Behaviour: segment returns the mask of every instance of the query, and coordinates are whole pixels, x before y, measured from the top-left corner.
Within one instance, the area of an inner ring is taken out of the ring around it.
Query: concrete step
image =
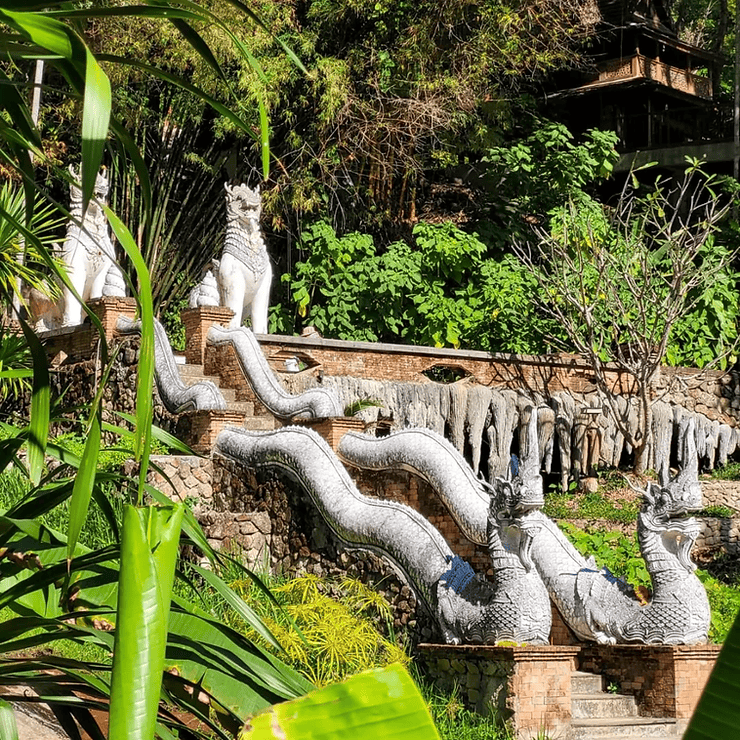
[[[595,694],[572,694],[572,718],[622,718],[638,716],[638,709],[634,696],[605,693]]]
[[[598,738],[600,740],[615,740],[619,738],[660,738],[664,740],[677,738],[676,725],[676,720],[668,718],[636,717],[623,718],[573,719],[568,736],[568,740],[589,740]]]
[[[571,688],[572,694],[580,694],[601,693],[604,689],[604,684],[603,677],[597,674],[579,671],[573,671],[571,675]]]
[[[201,364],[178,364],[178,369],[180,374],[183,378],[187,376],[194,376],[203,377],[204,373],[204,366]]]
[[[280,422],[273,417],[261,416],[253,416],[245,418],[244,428],[245,428],[251,431],[271,431],[282,426]]]

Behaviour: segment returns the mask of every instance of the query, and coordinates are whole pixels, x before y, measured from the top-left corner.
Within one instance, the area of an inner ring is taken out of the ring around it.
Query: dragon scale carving
[[[455,555],[439,532],[419,513],[403,504],[366,497],[359,492],[345,469],[323,439],[310,429],[289,427],[274,432],[260,433],[227,429],[218,436],[216,447],[218,453],[247,466],[274,466],[284,469],[303,485],[328,524],[340,539],[353,546],[376,551],[391,561],[434,614],[448,642],[491,643],[501,640],[526,640],[532,643],[547,642],[550,624],[534,626],[528,633],[498,624],[501,612],[511,611],[511,591],[498,590],[495,584],[479,578],[465,561]],[[492,542],[498,556],[503,556],[504,543],[494,532]]]
[[[326,389],[318,388],[310,389],[299,395],[290,395],[284,390],[275,377],[253,333],[246,327],[225,329],[215,324],[209,330],[207,341],[213,345],[231,344],[234,349],[245,376],[256,395],[274,416],[283,420],[288,420],[300,415],[317,418],[341,415],[341,409],[335,395]]]

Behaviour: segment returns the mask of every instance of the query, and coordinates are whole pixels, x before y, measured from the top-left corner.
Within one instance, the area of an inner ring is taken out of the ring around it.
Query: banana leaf
[[[339,683],[333,684],[293,701],[279,704],[249,720],[238,740],[330,740],[334,738],[351,738],[355,740],[395,740],[439,740],[439,736],[422,696],[405,668],[398,663],[385,668],[366,671]]]

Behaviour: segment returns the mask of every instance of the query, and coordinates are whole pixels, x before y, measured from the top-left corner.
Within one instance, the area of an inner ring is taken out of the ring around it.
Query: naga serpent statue
[[[436,490],[467,538],[481,545],[481,534],[487,525],[490,550],[496,574],[514,572],[504,558],[515,551],[525,570],[533,564],[564,619],[579,638],[604,643],[691,644],[706,642],[710,619],[707,595],[695,572],[689,555],[698,533],[697,520],[684,518],[685,513],[702,507],[693,424],[689,424],[683,436],[683,469],[672,479],[664,469],[659,484],[652,484],[643,493],[644,505],[638,520],[638,537],[655,592],[648,606],[641,606],[629,585],[578,552],[554,523],[538,509],[544,502],[539,474],[535,412],[531,415],[527,433],[528,447],[521,474],[511,484],[497,478],[495,489],[512,486],[512,491],[492,505],[489,517],[471,472],[450,444],[425,430],[406,430],[377,441],[354,433],[343,436],[338,453],[350,464],[376,470],[399,467],[411,470],[427,480]],[[502,550],[495,543],[496,521],[500,521],[508,532],[519,530],[519,540],[514,547],[507,541]]]
[[[598,568],[592,558],[586,559],[573,547],[554,523],[541,512],[533,512],[532,516],[540,520],[541,527],[528,552],[566,622],[580,638],[601,643],[698,644],[707,642],[710,614],[707,596],[690,560],[690,552],[699,531],[697,520],[684,518],[687,512],[700,509],[702,504],[693,422],[685,430],[682,441],[684,449],[682,470],[673,478],[663,469],[659,484],[651,484],[643,493],[644,501],[637,525],[638,538],[653,585],[653,599],[644,607],[632,595],[632,589],[622,580],[615,577],[607,570]]]
[[[191,410],[226,409],[226,401],[216,385],[207,379],[188,386],[181,379],[175,357],[163,326],[158,320],[154,318],[155,360],[155,377],[159,393],[163,403],[170,413],[176,414]],[[123,334],[141,333],[141,320],[135,321],[126,316],[119,316],[116,329]]]
[[[207,338],[209,345],[232,345],[245,377],[260,402],[276,417],[284,421],[300,416],[316,418],[342,416],[342,410],[335,394],[325,388],[312,388],[300,394],[294,395],[288,394],[282,387],[269,365],[252,331],[246,327],[224,328],[218,325],[212,325],[209,330]]]
[[[468,563],[455,555],[437,529],[415,510],[403,504],[364,496],[357,489],[343,465],[324,440],[311,430],[300,427],[287,427],[273,432],[261,433],[232,428],[219,433],[215,449],[220,454],[248,467],[274,466],[285,470],[304,487],[328,524],[338,537],[350,546],[375,551],[390,561],[410,584],[438,621],[445,640],[451,643],[491,644],[504,640],[546,645],[550,629],[550,606],[544,588],[532,588],[525,583],[530,574],[513,552],[508,552],[506,519],[492,520],[487,536],[496,570],[492,583],[477,576]],[[514,494],[523,490],[521,486],[515,484],[498,488],[493,509],[517,508],[522,503],[514,500]],[[531,591],[528,599],[522,598],[522,591]]]

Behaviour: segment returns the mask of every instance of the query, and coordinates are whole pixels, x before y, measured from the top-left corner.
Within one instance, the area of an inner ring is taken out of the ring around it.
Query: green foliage
[[[0,399],[16,396],[31,389],[32,361],[30,350],[26,341],[21,335],[7,332],[0,326]]]
[[[698,570],[697,575],[706,589],[711,611],[711,624],[709,637],[712,642],[720,644],[724,643],[734,622],[740,611],[740,584],[730,585],[721,582],[702,570]]]
[[[733,461],[729,461],[725,466],[717,467],[712,471],[711,476],[713,479],[722,480],[740,480],[740,462]]]
[[[442,740],[512,740],[513,736],[510,730],[497,724],[493,718],[479,714],[465,707],[460,697],[460,690],[457,685],[450,693],[442,691],[422,678],[417,678],[417,683],[429,707],[436,726]]]
[[[593,556],[600,567],[605,567],[616,576],[622,578],[634,588],[651,586],[651,580],[640,551],[636,535],[630,538],[617,531],[611,531],[595,528],[582,530],[568,522],[559,522],[558,525],[565,535],[581,554],[585,556]]]
[[[731,518],[736,514],[733,510],[726,506],[720,505],[711,505],[706,507],[697,514],[697,516],[715,517],[722,518]]]
[[[477,234],[470,234],[449,223],[436,224],[420,223],[413,229],[414,244],[396,241],[383,251],[377,250],[370,235],[353,233],[338,237],[326,222],[317,222],[304,231],[302,245],[309,257],[295,266],[295,277],[284,275],[283,279],[289,286],[299,314],[306,324],[314,325],[325,336],[357,341],[399,341],[412,344],[461,347],[533,353],[543,348],[544,329],[528,296],[536,288],[535,282],[510,254],[497,259],[486,259],[487,247]]]
[[[713,238],[709,238],[699,251],[697,265],[699,269],[711,270],[715,278],[698,286],[689,297],[693,307],[677,320],[670,337],[666,352],[666,362],[670,365],[703,367],[717,358],[724,348],[732,347],[739,340],[738,323],[740,319],[740,295],[738,291],[739,274],[731,267],[732,257],[728,248]],[[734,353],[728,357],[723,357],[720,366],[723,370],[734,363],[736,358]],[[724,263],[723,267],[715,269],[717,263]]]
[[[588,203],[587,191],[594,183],[609,177],[619,156],[615,148],[618,142],[618,136],[612,131],[589,130],[581,143],[575,144],[572,135],[563,124],[534,117],[528,123],[530,132],[512,144],[491,148],[483,161],[489,165],[487,180],[491,183],[490,194],[494,211],[507,230],[517,235],[526,234],[532,219],[542,219],[554,209],[571,199],[581,203]]]
[[[565,493],[555,491],[548,493],[543,511],[549,516],[555,518],[601,519],[607,521],[630,523],[635,521],[639,510],[639,503],[622,498],[614,500],[599,492],[581,494],[569,492]]]
[[[579,192],[564,205],[551,209],[548,229],[540,229],[532,254],[522,247],[516,249],[539,280],[543,310],[561,323],[569,342],[586,356],[617,362],[643,384],[661,362],[702,367],[731,350],[738,339],[740,304],[736,287],[739,277],[732,265],[738,242],[721,224],[728,211],[721,190],[735,191],[726,181],[702,171],[697,162],[688,161],[683,178],[672,182],[659,178],[643,188],[636,179],[626,185],[615,208],[601,204]]]
[[[0,306],[9,305],[13,295],[18,295],[18,278],[22,279],[28,286],[38,289],[49,295],[55,296],[55,288],[47,282],[45,257],[43,247],[50,247],[61,225],[61,220],[49,205],[45,205],[39,200],[32,209],[30,222],[26,223],[26,206],[24,190],[6,179],[0,187]],[[29,229],[41,243],[42,250],[38,249],[35,243],[24,241],[22,228]]]
[[[369,668],[385,666],[395,662],[408,664],[410,657],[390,639],[383,637],[378,628],[387,627],[391,616],[390,608],[382,595],[356,580],[348,578],[338,581],[324,579],[308,574],[269,587],[274,599],[266,597],[265,592],[251,579],[234,580],[230,585],[262,618],[285,652],[278,653],[317,686],[323,686]],[[244,629],[243,623],[234,614],[226,616],[227,620],[235,620],[234,625]]]

